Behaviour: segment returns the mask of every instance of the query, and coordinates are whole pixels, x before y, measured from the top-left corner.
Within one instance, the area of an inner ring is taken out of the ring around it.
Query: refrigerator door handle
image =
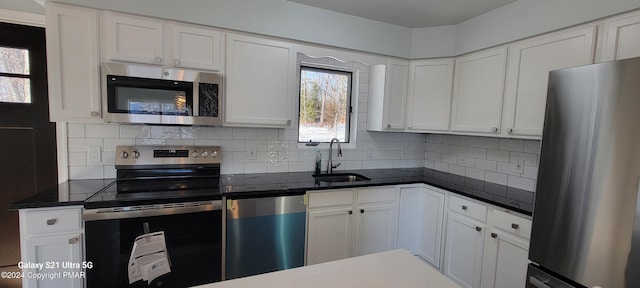
[[[541,288],[552,288],[546,284],[542,281],[538,279],[533,276],[530,276],[529,279],[530,285],[531,283],[534,287]]]

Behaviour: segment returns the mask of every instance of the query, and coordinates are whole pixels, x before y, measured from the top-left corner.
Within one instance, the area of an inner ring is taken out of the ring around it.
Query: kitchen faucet
[[[339,139],[335,138],[334,138],[330,141],[329,152],[329,157],[327,165],[327,172],[328,174],[332,174],[334,168],[337,168],[341,163],[336,164],[338,165],[333,166],[332,163],[332,147],[334,142],[337,142],[337,154],[338,152],[337,157],[342,157],[342,152],[340,143]]]

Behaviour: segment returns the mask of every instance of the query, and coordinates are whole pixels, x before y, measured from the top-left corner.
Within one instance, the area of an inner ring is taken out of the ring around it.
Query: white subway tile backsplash
[[[185,139],[166,139],[165,141],[165,145],[178,146],[190,146],[195,145],[195,140]]]
[[[488,151],[487,149],[487,160],[491,160],[501,162],[509,162],[510,153],[507,151],[489,149]]]
[[[246,151],[245,148],[245,141],[243,140],[222,140],[221,139],[220,144],[222,151],[234,151],[232,152],[241,151]]]
[[[85,152],[69,152],[68,155],[69,166],[83,166],[87,164],[87,153]]]
[[[441,162],[434,162],[433,169],[439,171],[445,172],[449,172],[449,164]]]
[[[508,186],[512,187],[529,191],[534,191],[535,187],[535,181],[531,179],[524,178],[512,175],[508,175]]]
[[[158,145],[163,146],[161,145],[166,145],[166,140],[164,139],[135,139],[135,145]]]
[[[510,155],[510,161],[511,163],[515,163],[516,161],[520,161],[524,163],[524,165],[533,166],[537,166],[538,157],[536,154],[532,154],[515,152],[511,152]]]
[[[500,139],[499,148],[501,150],[519,152],[523,152],[524,150],[524,140],[518,139],[514,139],[502,138]]]
[[[150,135],[151,127],[146,125],[119,125],[119,128],[120,138],[150,138]]]
[[[522,177],[528,178],[531,179],[537,179],[538,169],[537,167],[528,166],[524,166],[524,171],[522,175]]]
[[[515,175],[520,176],[521,173],[515,172],[515,163],[509,163],[501,162],[497,162],[497,172],[505,174]]]
[[[486,171],[485,174],[485,181],[507,186],[508,182],[508,175],[505,174],[488,171]]]
[[[468,166],[465,170],[465,176],[468,177],[484,181],[485,179],[485,173],[486,171],[480,169],[468,168]]]
[[[449,164],[449,173],[458,175],[463,176],[467,175],[466,174],[466,170],[465,167],[457,165],[451,164]]]
[[[117,146],[130,146],[135,145],[135,139],[125,139],[115,138],[117,139],[110,138],[106,138],[104,139],[103,140],[103,151],[108,152],[115,152]]]
[[[438,161],[442,161],[442,153],[436,152],[428,152],[427,154],[427,158],[425,159],[429,160]]]
[[[234,128],[232,132],[232,139],[252,140],[256,140],[257,138],[257,129],[255,128]]]
[[[84,179],[99,179],[104,178],[104,173],[103,166],[99,165],[94,165],[90,166],[69,166],[69,178],[77,180]]]
[[[85,136],[85,126],[84,124],[80,124],[68,123],[67,126],[67,137],[70,138],[84,138]]]
[[[450,147],[450,154],[461,156],[466,156],[467,154],[467,147],[461,146],[457,146],[453,145],[451,146]]]
[[[106,178],[116,178],[117,171],[113,165],[106,165],[104,166],[103,167],[103,177]]]
[[[471,157],[478,159],[486,159],[487,153],[487,149],[481,148],[476,148],[470,147],[469,149],[468,147],[467,154],[470,158]]]
[[[85,124],[85,138],[119,138],[119,130],[117,124]]]
[[[171,126],[153,126],[152,125],[150,134],[152,139],[180,139],[180,129],[179,127]]]
[[[534,140],[526,140],[524,146],[524,152],[527,153],[536,154],[540,154],[541,142],[542,141]]]
[[[477,159],[476,162],[476,168],[479,169],[487,171],[497,171],[497,163],[496,161],[480,159]]]
[[[454,135],[443,135],[443,142],[444,144],[453,145],[459,145],[460,143],[460,137],[462,136]]]
[[[442,154],[442,162],[450,164],[457,164],[458,162],[458,156],[456,155],[446,154]]]
[[[194,143],[194,145],[201,146],[220,146],[220,140],[195,140]]]
[[[493,149],[495,150],[499,149],[499,143],[500,139],[499,138],[485,137],[478,137],[477,142],[477,147],[480,148]]]
[[[472,136],[460,136],[460,144],[461,146],[470,147],[477,147],[478,143],[478,137]]]
[[[260,140],[278,140],[278,129],[257,129],[256,136],[257,139]]]

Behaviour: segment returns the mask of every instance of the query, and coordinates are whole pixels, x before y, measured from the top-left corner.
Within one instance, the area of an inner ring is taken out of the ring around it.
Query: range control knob
[[[129,157],[129,153],[125,151],[122,151],[120,154],[120,158],[125,159]]]
[[[203,151],[200,155],[201,157],[205,158],[210,154],[206,151]]]
[[[216,158],[218,154],[219,153],[215,150],[213,150],[210,155],[211,155],[212,158]]]
[[[133,158],[136,159],[140,157],[140,153],[137,151],[133,151]]]
[[[193,151],[192,153],[192,157],[195,158],[196,158],[200,155],[197,151]]]

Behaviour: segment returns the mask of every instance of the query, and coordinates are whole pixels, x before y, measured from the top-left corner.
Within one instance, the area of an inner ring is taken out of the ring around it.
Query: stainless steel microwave
[[[108,122],[186,125],[197,125],[216,126],[221,125],[221,110],[223,98],[222,75],[192,70],[176,69],[154,66],[118,63],[104,63],[101,68],[102,72],[102,83],[104,120]]]

